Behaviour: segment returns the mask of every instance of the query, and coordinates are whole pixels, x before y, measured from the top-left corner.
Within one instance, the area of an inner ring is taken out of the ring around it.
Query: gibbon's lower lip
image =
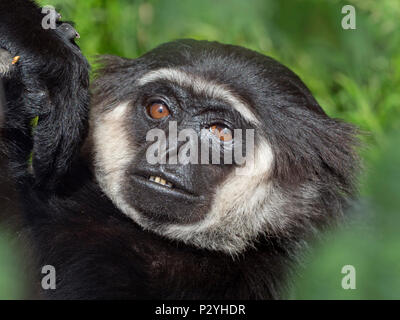
[[[192,201],[198,200],[198,196],[188,191],[181,188],[178,188],[176,184],[173,184],[165,179],[155,175],[147,176],[139,174],[134,174],[133,177],[137,182],[143,185],[156,191],[170,196],[174,196],[186,199]]]

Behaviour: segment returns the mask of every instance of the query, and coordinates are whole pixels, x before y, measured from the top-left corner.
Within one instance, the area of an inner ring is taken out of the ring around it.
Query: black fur
[[[12,74],[3,81],[7,97],[6,126],[2,136],[8,149],[8,154],[14,161],[16,175],[20,178],[29,178],[25,175],[31,150],[33,150],[33,166],[36,177],[33,183],[44,188],[53,188],[56,183],[69,169],[71,162],[76,155],[85,135],[89,98],[88,91],[89,81],[88,64],[80,52],[78,47],[65,38],[63,34],[51,29],[45,30],[41,24],[43,17],[38,7],[31,1],[18,0],[11,3],[3,1],[0,4],[0,48],[7,50],[13,56],[20,56],[18,68],[14,68]],[[35,131],[35,135],[31,136],[32,127],[29,122],[38,115],[39,122]]]
[[[342,213],[348,197],[354,193],[357,160],[353,149],[356,143],[355,130],[352,126],[330,118],[324,113],[300,79],[289,70],[272,59],[239,47],[189,40],[184,40],[163,45],[138,59],[107,58],[95,84],[91,103],[96,106],[105,101],[110,105],[132,97],[135,80],[146,71],[172,65],[228,85],[253,107],[255,112],[262,121],[264,131],[275,155],[272,179],[281,192],[291,200],[284,209],[293,221],[281,232],[265,233],[255,241],[255,245],[236,257],[223,253],[196,248],[161,237],[140,227],[118,210],[102,192],[92,175],[91,160],[83,153],[82,144],[86,136],[88,103],[88,64],[78,49],[69,39],[53,30],[42,30],[41,25],[42,14],[31,1],[15,0],[11,5],[0,2],[0,47],[22,58],[10,75],[3,79],[6,94],[5,123],[2,132],[3,146],[24,207],[25,231],[29,236],[36,258],[37,290],[43,298],[71,299],[272,299],[281,297],[291,265],[298,255],[298,251],[315,231],[331,222]],[[54,265],[57,271],[57,290],[40,290],[40,268],[44,265]],[[320,196],[311,202],[294,194],[295,187],[309,181],[319,192]],[[39,123],[32,133],[30,120],[39,115]],[[33,171],[29,167],[29,156],[33,150]]]

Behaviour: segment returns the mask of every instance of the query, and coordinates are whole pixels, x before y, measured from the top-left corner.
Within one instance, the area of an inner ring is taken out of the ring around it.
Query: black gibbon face
[[[95,99],[91,112],[91,134],[94,144],[96,177],[103,191],[121,211],[147,230],[199,247],[235,254],[242,251],[262,234],[291,234],[291,228],[319,222],[341,210],[344,193],[351,193],[353,183],[351,179],[356,165],[354,154],[354,128],[327,116],[298,77],[288,69],[272,59],[244,48],[203,41],[182,40],[165,44],[136,59],[107,58],[106,64],[95,84]],[[325,206],[335,198],[337,205]]]
[[[164,222],[186,224],[201,221],[210,209],[214,194],[221,183],[234,169],[235,163],[224,164],[224,150],[233,148],[234,143],[233,134],[235,129],[251,128],[240,115],[224,100],[192,92],[190,87],[180,86],[175,83],[160,79],[146,84],[138,88],[139,93],[135,100],[130,102],[130,115],[125,125],[130,132],[136,146],[136,154],[128,169],[124,194],[126,201],[139,212],[153,220]],[[161,129],[165,134],[165,151],[165,157],[163,163],[151,164],[146,154],[157,141],[146,141],[146,135],[153,129]],[[187,164],[179,160],[179,155],[190,142],[195,149],[185,151],[188,157],[192,151],[194,158]],[[188,137],[182,142],[173,137],[185,129],[191,129],[195,135]],[[219,159],[213,163],[213,144],[218,144],[221,150],[217,154]],[[202,149],[207,148],[208,156],[208,164],[201,161]],[[168,143],[171,138],[177,143]]]

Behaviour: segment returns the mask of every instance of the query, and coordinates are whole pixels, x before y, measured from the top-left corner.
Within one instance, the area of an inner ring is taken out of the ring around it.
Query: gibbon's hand
[[[0,2],[0,47],[2,51],[0,59],[3,80],[5,96],[5,118],[3,138],[4,150],[13,162],[14,175],[18,177],[26,175],[31,164],[31,172],[36,186],[52,189],[68,171],[72,161],[78,152],[86,132],[89,97],[89,65],[70,35],[64,32],[75,30],[70,23],[70,28],[65,28],[60,21],[56,21],[56,29],[42,27],[45,16],[34,2],[27,0],[17,0],[12,2],[4,1]],[[30,123],[37,118],[37,125],[33,131]]]

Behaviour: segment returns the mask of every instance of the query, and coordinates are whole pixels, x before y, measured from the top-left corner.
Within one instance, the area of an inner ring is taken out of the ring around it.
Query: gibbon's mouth
[[[150,176],[149,178],[149,182],[150,181],[160,184],[164,186],[167,186],[169,188],[173,188],[173,184],[170,182],[158,176]]]
[[[193,193],[180,184],[177,178],[169,174],[168,173],[168,177],[158,174],[160,173],[135,172],[133,175],[134,180],[144,186],[152,190],[153,191],[162,193],[169,196],[176,197],[184,198],[193,200],[199,197]]]

